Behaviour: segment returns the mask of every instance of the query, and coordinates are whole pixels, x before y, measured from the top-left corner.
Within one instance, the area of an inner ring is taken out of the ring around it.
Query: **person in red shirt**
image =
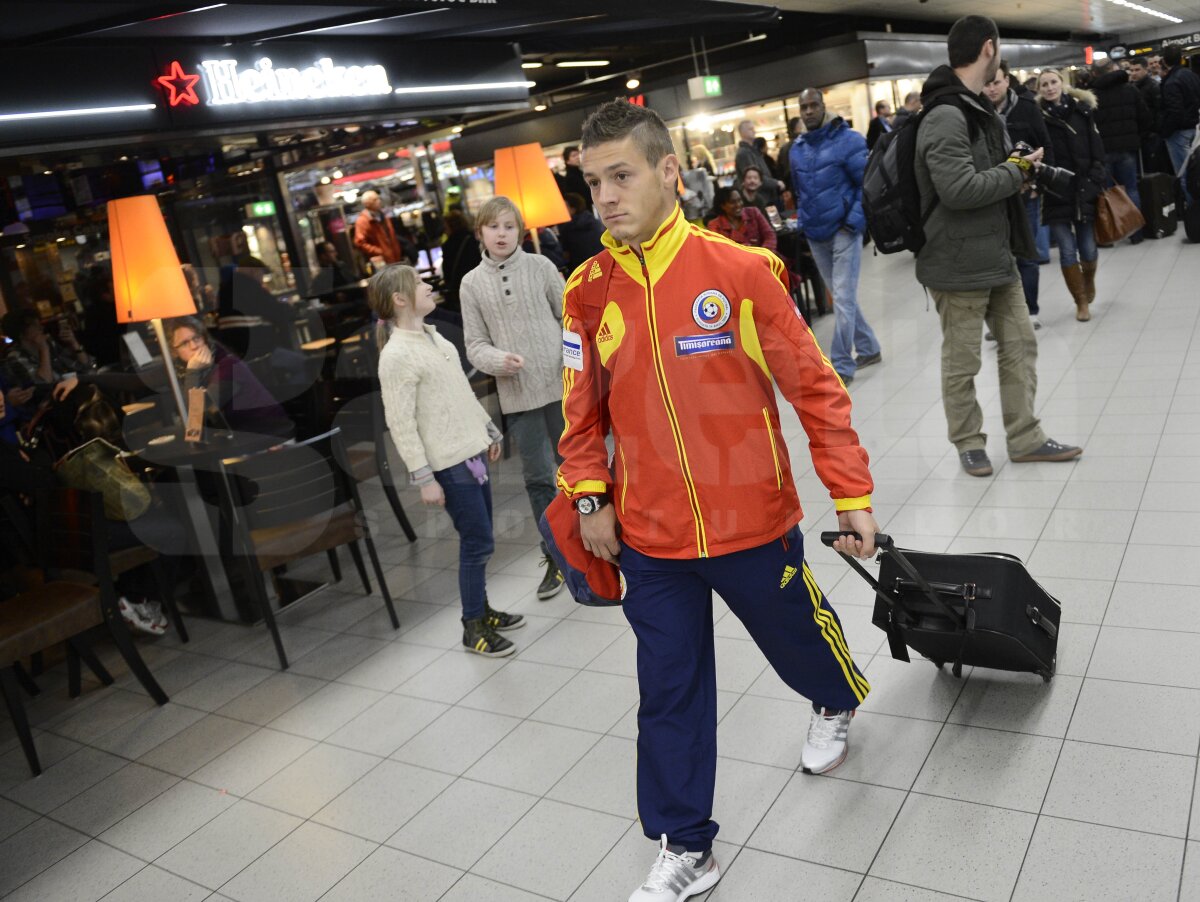
[[[369,190],[362,195],[363,210],[356,219],[354,229],[354,245],[375,265],[396,263],[402,260],[403,252],[391,221],[383,211],[382,201],[377,191]]]
[[[629,902],[676,902],[707,890],[721,878],[711,847],[719,826],[712,819],[716,769],[716,692],[712,594],[718,591],[785,683],[814,702],[807,741],[796,757],[808,773],[825,773],[845,760],[848,722],[871,688],[848,650],[840,624],[805,560],[800,507],[776,401],[776,388],[799,413],[816,472],[829,491],[843,532],[834,548],[864,558],[873,556],[877,524],[871,512],[869,459],[850,423],[850,397],[787,294],[783,262],[763,247],[746,247],[688,222],[676,202],[679,165],[669,132],[656,112],[620,100],[602,105],[582,126],[582,168],[605,231],[604,251],[581,264],[566,284],[563,326],[564,429],[558,485],[579,510],[582,543],[592,553],[620,565],[624,613],[636,636],[640,699],[637,774],[639,815],[645,835],[660,842],[658,858]]]
[[[763,214],[756,206],[747,206],[740,192],[731,186],[717,189],[714,200],[714,209],[720,213],[709,222],[709,228],[739,244],[751,247],[760,247],[774,251],[777,245],[776,234]]]

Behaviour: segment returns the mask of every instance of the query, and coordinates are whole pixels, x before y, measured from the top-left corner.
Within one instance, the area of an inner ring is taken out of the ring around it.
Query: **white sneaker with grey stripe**
[[[662,834],[660,852],[645,881],[629,898],[629,902],[679,902],[707,891],[719,881],[721,874],[711,850],[703,852],[688,852],[677,846],[669,846],[667,836]]]

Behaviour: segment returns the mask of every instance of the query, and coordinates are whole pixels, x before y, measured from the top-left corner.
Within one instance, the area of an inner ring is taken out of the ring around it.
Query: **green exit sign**
[[[266,217],[274,216],[276,212],[276,207],[273,201],[260,201],[245,205],[247,218]]]
[[[706,96],[715,97],[722,95],[722,88],[720,76],[704,76],[704,92]]]

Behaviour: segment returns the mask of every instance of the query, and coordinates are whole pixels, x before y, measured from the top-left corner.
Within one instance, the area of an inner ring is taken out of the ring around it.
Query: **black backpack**
[[[908,117],[900,127],[882,135],[868,157],[863,184],[863,206],[868,232],[879,253],[889,254],[905,250],[918,254],[925,244],[924,226],[937,204],[937,197],[927,210],[922,210],[920,193],[915,171],[918,127],[929,110],[941,103],[954,103],[950,98],[962,94],[962,89],[951,86],[936,90],[918,114]],[[964,110],[972,137],[975,129],[972,115]]]

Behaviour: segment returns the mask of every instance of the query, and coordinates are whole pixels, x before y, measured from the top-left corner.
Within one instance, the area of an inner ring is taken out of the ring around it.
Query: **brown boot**
[[[1079,263],[1066,267],[1062,267],[1063,278],[1076,305],[1076,320],[1083,322],[1090,320],[1090,315],[1084,287],[1084,279],[1081,267]]]
[[[1081,261],[1080,265],[1083,278],[1084,293],[1087,304],[1094,303],[1096,294],[1095,277],[1098,265],[1098,261]]]

